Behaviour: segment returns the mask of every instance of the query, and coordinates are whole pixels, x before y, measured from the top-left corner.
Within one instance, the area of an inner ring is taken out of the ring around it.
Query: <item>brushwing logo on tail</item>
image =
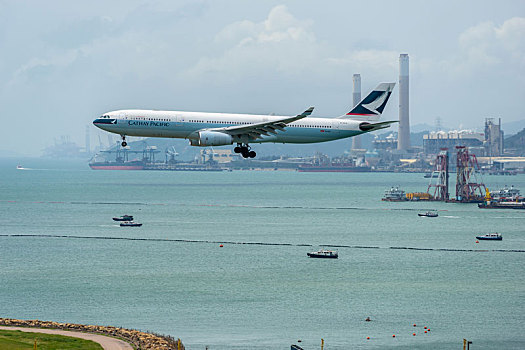
[[[389,93],[385,91],[381,96],[372,102],[368,104],[363,104],[362,106],[370,111],[375,114],[379,114],[382,112],[382,108],[380,111],[378,109],[383,105],[385,101],[388,97]]]
[[[384,83],[379,85],[377,89],[373,91],[363,100],[354,108],[348,113],[345,115],[360,116],[378,116],[382,113],[391,94],[394,84]]]

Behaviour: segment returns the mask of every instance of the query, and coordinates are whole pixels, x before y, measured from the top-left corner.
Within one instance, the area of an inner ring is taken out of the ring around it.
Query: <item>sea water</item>
[[[408,191],[426,191],[429,180],[418,174],[374,173],[302,173],[287,171],[180,172],[134,171],[92,171],[83,163],[52,162],[29,158],[21,165],[27,169],[17,171],[14,161],[0,160],[0,317],[118,326],[156,332],[180,338],[188,349],[288,349],[294,342],[306,349],[319,349],[323,338],[327,349],[461,349],[465,337],[475,349],[525,349],[525,278],[525,211],[478,209],[476,205],[433,202],[381,202],[382,193],[394,185]],[[511,176],[487,176],[483,179],[491,190],[511,184],[525,192],[525,175]],[[310,259],[305,253],[322,248],[335,248],[339,253],[338,260]],[[111,217],[129,214],[144,225],[139,228],[122,228]],[[499,231],[504,238],[502,242],[477,241],[474,236]],[[439,210],[439,218],[418,217],[417,213],[432,209]]]

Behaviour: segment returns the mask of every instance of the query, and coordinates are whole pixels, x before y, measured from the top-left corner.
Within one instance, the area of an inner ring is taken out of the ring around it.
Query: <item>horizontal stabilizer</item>
[[[368,132],[382,129],[387,128],[392,124],[394,123],[398,123],[400,121],[384,121],[386,122],[373,123],[365,122],[361,122],[363,123],[359,124],[359,129],[362,131]]]

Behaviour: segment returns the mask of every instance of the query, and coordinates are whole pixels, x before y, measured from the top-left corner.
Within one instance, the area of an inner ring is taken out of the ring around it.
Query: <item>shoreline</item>
[[[24,320],[5,318],[0,318],[0,326],[11,327],[19,327],[29,329],[50,329],[75,332],[80,333],[85,333],[115,338],[130,344],[130,346],[136,349],[153,349],[164,350],[179,349],[184,350],[185,348],[181,341],[172,337],[153,333],[149,333],[136,330],[110,326],[87,325],[67,323],[60,323],[51,321],[29,320]]]

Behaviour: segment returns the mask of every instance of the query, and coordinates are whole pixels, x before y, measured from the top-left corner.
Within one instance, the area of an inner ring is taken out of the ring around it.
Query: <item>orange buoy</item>
[[[413,324],[413,327],[416,327],[416,324]]]
[[[477,239],[475,243],[479,243],[479,241]]]
[[[424,326],[424,329],[427,329],[427,326]]]
[[[427,329],[427,331],[430,331],[430,329]]]
[[[371,338],[369,337],[365,338],[368,340]]]
[[[416,336],[416,333],[411,334],[414,336]]]
[[[425,333],[427,333],[426,329],[424,332]]]
[[[394,337],[396,337],[395,333],[392,337],[396,338]]]
[[[220,244],[219,247],[223,247],[223,244]]]

